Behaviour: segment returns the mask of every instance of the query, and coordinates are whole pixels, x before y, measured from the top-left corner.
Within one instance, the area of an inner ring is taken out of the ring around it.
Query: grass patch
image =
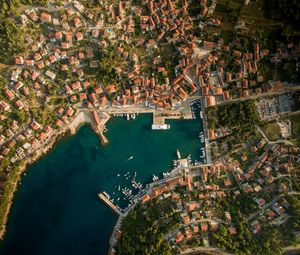
[[[270,141],[275,141],[281,138],[281,135],[280,128],[277,123],[276,121],[273,121],[262,125],[262,128],[264,132]]]
[[[292,139],[295,139],[298,145],[299,143],[300,145],[300,114],[295,115],[288,118],[291,120],[292,124]]]

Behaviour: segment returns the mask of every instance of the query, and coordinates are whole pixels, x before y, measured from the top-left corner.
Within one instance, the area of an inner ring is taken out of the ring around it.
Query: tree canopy
[[[24,45],[23,43],[24,39],[24,35],[21,28],[15,24],[13,20],[11,19],[6,19],[1,22],[0,23],[0,53],[1,51],[0,57],[0,61],[4,63],[8,63],[12,61],[12,57],[21,52],[24,50]]]
[[[248,128],[259,121],[259,117],[254,101],[249,100],[240,102],[227,104],[216,107],[209,109],[208,114],[208,121],[210,128],[214,128],[225,127],[232,128],[237,127],[244,128]]]
[[[18,10],[18,8],[22,5],[20,4],[29,5],[39,5],[43,6],[49,1],[47,0],[1,0],[0,3],[0,19],[3,19],[11,16],[16,14]]]
[[[120,59],[119,58],[115,51],[112,47],[110,47],[106,49],[100,49],[99,58],[99,65],[98,74],[101,79],[105,84],[114,83],[116,75],[115,68],[118,64]]]
[[[164,219],[169,219],[173,217],[175,213],[174,209],[176,205],[172,202],[167,200],[161,201],[157,200],[148,203],[147,207],[139,205],[130,212],[123,221],[121,229],[122,234],[117,247],[117,254],[128,255],[172,255],[172,249],[168,242],[164,238],[163,234],[171,229],[170,228],[176,224],[176,220],[167,221]]]

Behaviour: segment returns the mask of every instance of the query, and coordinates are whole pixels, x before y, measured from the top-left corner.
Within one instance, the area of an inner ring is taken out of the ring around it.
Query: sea
[[[124,117],[114,117],[110,119],[106,126],[108,130],[105,134],[109,141],[108,145],[101,145],[100,139],[88,125],[81,126],[75,135],[62,138],[48,154],[29,167],[21,178],[21,182],[15,195],[8,222],[5,238],[0,244],[0,254],[13,255],[107,255],[109,247],[109,239],[118,216],[98,198],[97,194],[103,191],[107,192],[117,205],[124,208],[128,202],[121,189],[133,189],[131,181],[135,176],[136,181],[144,185],[152,181],[153,174],[161,178],[163,172],[170,171],[173,167],[173,160],[177,158],[176,149],[180,151],[182,158],[191,155],[192,160],[201,161],[203,143],[199,139],[199,132],[203,131],[202,121],[198,118],[190,120],[171,120],[166,122],[172,126],[169,130],[151,130],[152,114],[139,114],[135,119],[128,120]]]

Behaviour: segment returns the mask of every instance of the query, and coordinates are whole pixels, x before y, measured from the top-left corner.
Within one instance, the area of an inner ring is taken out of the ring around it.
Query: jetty
[[[98,197],[103,201],[112,209],[120,216],[123,216],[123,213],[112,203],[104,192],[102,192],[98,194]]]
[[[130,114],[149,113],[151,113],[153,116],[152,126],[151,126],[153,130],[165,130],[170,128],[170,125],[165,123],[166,120],[171,119],[192,119],[192,115],[190,109],[186,104],[185,106],[179,109],[166,110],[164,109],[156,109],[149,107],[150,108],[137,107],[115,108],[111,108],[107,110],[106,111],[107,114],[110,114],[114,116]]]
[[[92,114],[94,121],[94,125],[93,127],[95,131],[99,136],[102,143],[103,145],[108,144],[109,141],[108,140],[103,133],[105,123],[108,121],[109,117],[109,115],[103,117],[105,117],[102,122],[99,118],[99,116],[96,110],[95,109],[92,113]]]

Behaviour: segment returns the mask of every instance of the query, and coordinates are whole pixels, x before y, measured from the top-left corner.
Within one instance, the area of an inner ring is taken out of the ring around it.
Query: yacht
[[[128,161],[133,159],[133,156],[131,156],[126,160]]]
[[[159,178],[155,175],[154,174],[152,180],[155,181],[157,181]]]

